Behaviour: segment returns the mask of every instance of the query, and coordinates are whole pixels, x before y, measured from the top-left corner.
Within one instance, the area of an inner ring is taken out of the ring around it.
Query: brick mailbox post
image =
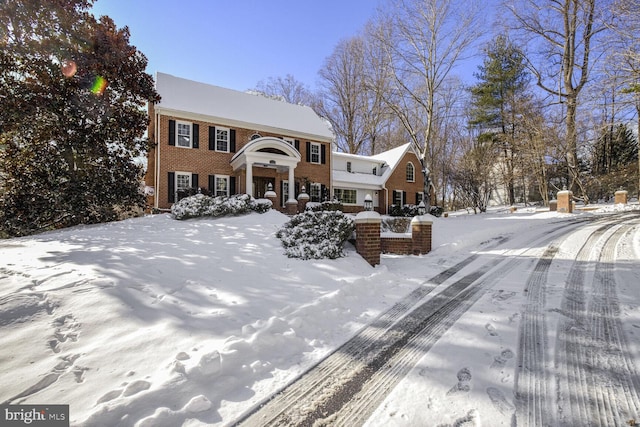
[[[564,213],[573,213],[573,196],[571,191],[567,190],[562,190],[557,193],[557,211]]]
[[[380,264],[381,243],[380,236],[381,217],[376,211],[364,211],[357,214],[355,219],[356,231],[356,250],[370,265],[374,266]]]
[[[627,204],[628,200],[628,192],[625,190],[619,190],[615,192],[614,199],[614,203],[617,204]]]
[[[432,248],[432,226],[433,222],[425,215],[416,216],[411,220],[413,254],[416,255],[426,254],[430,252]]]

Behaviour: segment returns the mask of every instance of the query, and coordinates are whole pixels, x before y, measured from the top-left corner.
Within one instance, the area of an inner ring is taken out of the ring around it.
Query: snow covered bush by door
[[[230,197],[222,196],[212,197],[201,194],[196,195],[184,198],[172,205],[171,212],[173,217],[178,220],[206,216],[216,217],[241,215],[253,211],[260,213],[268,212],[272,205],[271,201],[264,199],[254,199],[246,194],[234,195]]]
[[[277,232],[277,236],[282,242],[287,256],[291,258],[312,259],[320,259],[324,258],[335,259],[343,256],[343,245],[350,238],[355,226],[354,221],[351,217],[345,216],[342,212],[330,211],[315,212],[306,211],[295,216]]]

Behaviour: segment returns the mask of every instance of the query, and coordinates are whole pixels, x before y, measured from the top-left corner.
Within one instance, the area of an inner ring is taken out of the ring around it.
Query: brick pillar
[[[264,197],[272,202],[272,209],[277,209],[277,196],[275,192],[273,191],[267,191],[266,193],[265,191]]]
[[[297,208],[299,213],[304,212],[306,205],[308,202],[310,198],[308,194],[304,192],[303,192],[298,195],[297,202]]]
[[[423,215],[414,217],[411,222],[412,236],[412,251],[414,255],[428,254],[432,248],[432,222],[427,215]]]
[[[298,204],[299,202],[294,199],[290,199],[286,201],[286,214],[289,215],[294,215],[297,213],[298,209]]]
[[[555,199],[549,201],[549,210],[552,211],[557,211],[557,207],[558,201]]]
[[[564,213],[573,213],[573,201],[572,192],[568,190],[562,190],[557,193],[557,211]]]
[[[380,264],[381,243],[380,236],[380,229],[381,219],[379,214],[374,211],[363,211],[358,214],[355,219],[356,229],[356,250],[370,265],[374,266]]]
[[[615,192],[614,201],[615,204],[627,204],[628,200],[628,192],[625,190],[619,190]]]

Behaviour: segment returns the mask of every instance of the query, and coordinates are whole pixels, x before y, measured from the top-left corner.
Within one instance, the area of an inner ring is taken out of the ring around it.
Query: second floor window
[[[229,152],[229,128],[216,127],[216,151]]]
[[[414,182],[415,180],[415,170],[414,166],[410,161],[406,166],[406,181],[409,182]]]
[[[310,159],[311,163],[321,164],[320,153],[320,145],[318,144],[311,143],[310,146],[311,153],[310,154]]]
[[[191,147],[191,124],[178,122],[177,125],[177,136],[176,140],[177,144],[176,145],[180,147]]]

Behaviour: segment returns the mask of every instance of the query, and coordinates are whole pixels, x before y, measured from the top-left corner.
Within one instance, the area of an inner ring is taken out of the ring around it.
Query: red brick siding
[[[406,192],[406,197],[405,204],[415,204],[416,198],[415,193],[422,192],[424,183],[420,161],[416,155],[412,152],[407,152],[399,162],[391,175],[387,181],[386,186],[388,193],[386,213],[393,203],[393,190],[402,190]],[[414,182],[408,182],[406,179],[406,166],[408,162],[413,163],[414,169]],[[383,192],[380,196],[380,204],[384,205],[385,201]]]
[[[160,115],[160,137],[158,143],[160,147],[160,157],[159,184],[155,191],[158,207],[167,209],[172,204],[168,202],[168,190],[167,173],[177,171],[195,173],[199,174],[199,187],[208,188],[208,176],[216,174],[236,176],[236,193],[245,193],[245,171],[239,171],[234,175],[230,162],[235,153],[224,153],[208,149],[208,138],[209,126],[221,126],[236,130],[236,152],[240,150],[249,142],[252,135],[257,133],[264,137],[288,137],[300,140],[300,148],[301,160],[295,170],[295,180],[301,182],[312,182],[324,184],[329,189],[331,172],[331,144],[317,141],[311,141],[325,145],[326,159],[326,164],[314,164],[306,162],[306,139],[302,139],[289,135],[281,135],[264,132],[253,129],[235,128],[212,123],[171,116]],[[199,124],[199,148],[195,149],[169,145],[169,120],[175,120]],[[273,169],[262,168],[254,166],[253,171],[253,177],[268,177],[275,178],[275,188],[278,198],[277,208],[281,199],[280,190],[282,180],[288,180],[288,172],[280,173]],[[156,168],[156,149],[151,149],[148,156],[148,167],[145,179],[146,185],[156,186],[155,172]],[[150,105],[150,112],[149,137],[152,141],[156,140],[153,107]]]
[[[413,253],[413,242],[412,238],[408,237],[381,237],[381,249],[382,253],[389,253],[401,255],[409,255]]]

